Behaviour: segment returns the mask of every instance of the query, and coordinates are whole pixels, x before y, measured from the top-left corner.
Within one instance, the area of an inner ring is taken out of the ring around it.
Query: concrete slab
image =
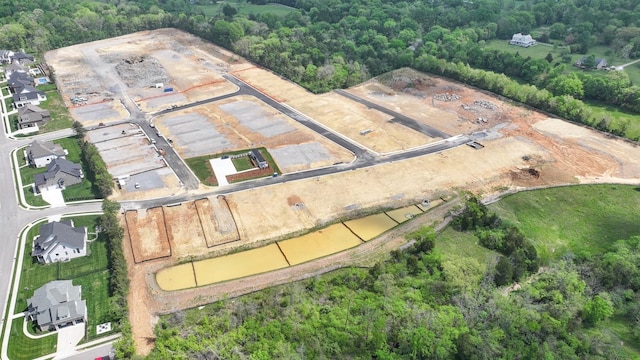
[[[47,202],[53,207],[63,207],[65,206],[65,202],[62,194],[62,190],[58,189],[54,189],[50,190],[44,191],[41,194],[42,198]]]
[[[69,355],[76,353],[76,345],[82,340],[85,335],[85,323],[82,323],[62,328],[58,330],[57,347],[56,355],[53,359],[61,359],[65,358]]]
[[[237,171],[231,159],[227,158],[227,159],[216,158],[209,161],[215,174],[219,186],[227,185],[229,184],[225,176],[237,173]]]

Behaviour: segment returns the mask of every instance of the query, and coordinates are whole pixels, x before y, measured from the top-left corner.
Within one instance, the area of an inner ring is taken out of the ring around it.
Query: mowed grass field
[[[532,240],[543,260],[547,261],[559,258],[568,253],[588,256],[608,250],[615,241],[629,238],[640,233],[640,187],[623,185],[582,185],[523,192],[509,196],[488,207],[506,220],[514,223],[526,236]]]
[[[271,4],[261,5],[249,4],[241,2],[225,2],[238,10],[238,14],[249,15],[251,14],[256,15],[268,13],[278,16],[284,16],[296,9],[280,4]],[[206,16],[210,17],[218,14],[222,14],[223,2],[218,4],[208,5],[196,5],[195,8],[201,11]]]

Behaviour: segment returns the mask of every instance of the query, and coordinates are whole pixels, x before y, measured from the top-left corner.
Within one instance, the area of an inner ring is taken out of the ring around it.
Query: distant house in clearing
[[[64,189],[69,186],[79,184],[84,176],[80,165],[61,158],[55,158],[47,166],[47,171],[46,172],[34,175],[34,180],[36,187],[39,192],[55,189]]]
[[[602,58],[596,58],[594,62],[593,70],[594,69],[600,70],[608,68],[607,67],[607,63],[606,59]],[[588,57],[584,56],[579,59],[578,59],[574,65],[582,69],[587,69],[587,67],[585,63]]]
[[[44,167],[55,159],[60,158],[65,159],[68,152],[59,145],[51,142],[42,142],[35,140],[27,147],[27,159],[30,166],[38,168]]]
[[[68,261],[74,258],[81,257],[86,255],[87,239],[87,227],[74,227],[72,220],[65,220],[61,222],[55,221],[41,225],[39,235],[33,242],[32,256],[36,258],[39,263],[46,264],[63,261]]]
[[[52,119],[48,110],[41,109],[39,106],[28,104],[18,109],[18,128],[21,129],[38,126],[38,127],[43,125]]]
[[[524,35],[520,33],[518,33],[513,35],[511,41],[510,39],[509,44],[524,47],[528,47],[536,45],[536,40],[535,40],[528,34],[529,35]]]
[[[51,330],[57,330],[62,327],[81,323],[87,321],[87,312],[86,301],[81,299],[81,286],[73,286],[72,280],[57,280],[48,283],[37,289],[32,297],[27,300],[28,305],[27,318],[30,321],[35,321],[40,329],[44,331]]]
[[[259,151],[255,149],[254,149],[250,151],[249,156],[254,165],[261,169],[267,168],[268,166],[268,162],[267,162]]]

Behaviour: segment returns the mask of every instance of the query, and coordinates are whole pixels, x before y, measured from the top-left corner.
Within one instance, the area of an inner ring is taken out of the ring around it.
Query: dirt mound
[[[148,87],[158,83],[170,82],[170,78],[160,63],[155,59],[151,57],[141,56],[135,56],[133,57],[121,60],[115,67],[122,80],[130,87]]]

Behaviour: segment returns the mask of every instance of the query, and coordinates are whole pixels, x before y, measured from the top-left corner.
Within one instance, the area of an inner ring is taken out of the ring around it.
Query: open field
[[[255,14],[254,15],[270,13],[278,16],[283,16],[291,12],[294,9],[284,5],[278,4],[270,4],[260,5],[250,4],[243,2],[225,2],[237,9],[238,13],[245,15]],[[221,3],[210,5],[197,5],[195,6],[198,10],[202,11],[204,15],[209,16],[217,15],[222,13],[222,8]]]
[[[640,224],[637,220],[637,214],[640,207],[640,192],[638,187],[615,185],[591,185],[583,186],[553,188],[529,192],[522,192],[505,198],[501,201],[491,205],[490,209],[506,219],[512,221],[530,238],[543,259],[558,259],[569,252],[581,255],[597,254],[610,249],[611,243],[640,234]]]
[[[546,57],[548,53],[551,53],[554,59],[552,63],[561,62],[561,56],[562,47],[556,47],[543,45],[539,44],[533,47],[525,48],[508,44],[508,40],[490,40],[485,42],[485,48],[496,49],[512,53],[518,53],[524,58],[529,56],[533,58],[538,58],[542,59]],[[601,45],[590,47],[587,54],[569,54],[571,57],[571,62],[567,64],[567,70],[576,72],[583,71],[573,65],[577,60],[584,56],[594,55],[597,58],[603,58],[607,60],[608,65],[619,66],[633,61],[635,59],[624,59],[614,54],[609,47]],[[629,76],[632,82],[636,84],[640,82],[640,69],[637,64],[633,64],[624,68],[624,70]],[[593,74],[598,72],[591,72]]]

